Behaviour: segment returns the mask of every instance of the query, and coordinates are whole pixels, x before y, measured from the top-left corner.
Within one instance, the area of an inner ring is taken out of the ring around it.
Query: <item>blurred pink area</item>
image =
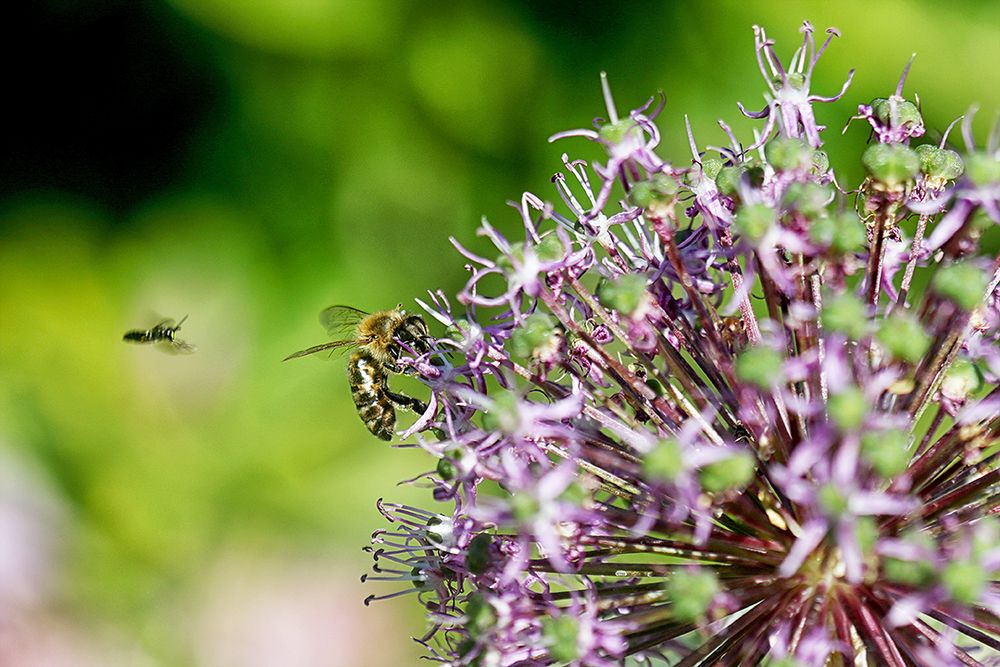
[[[43,483],[25,466],[8,454],[0,452],[0,619],[16,613],[36,608],[43,603],[51,591],[59,537],[62,532],[63,512],[58,502],[46,489]]]
[[[155,664],[138,649],[117,638],[94,633],[70,623],[66,623],[44,616],[14,618],[7,616],[0,624],[0,667],[151,667]]]
[[[0,667],[139,667],[152,664],[137,650],[114,638],[62,618],[54,611],[59,558],[66,532],[66,511],[59,500],[32,468],[0,448]]]
[[[396,615],[406,607],[399,605],[363,605],[362,600],[372,591],[358,580],[364,566],[353,562],[288,559],[268,561],[246,556],[232,556],[221,561],[211,573],[195,623],[195,654],[198,667],[387,667],[413,663],[418,653],[399,638],[423,628],[407,626],[420,621]]]

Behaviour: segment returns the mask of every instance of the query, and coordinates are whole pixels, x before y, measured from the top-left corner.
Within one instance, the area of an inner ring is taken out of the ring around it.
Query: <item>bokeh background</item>
[[[598,73],[607,70],[622,111],[664,90],[663,156],[688,161],[682,114],[689,114],[700,144],[724,141],[714,119],[725,118],[748,140],[750,123],[738,120],[737,100],[759,109],[763,87],[753,58],[751,24],[766,25],[784,60],[798,44],[801,19],[843,30],[817,70],[814,92],[835,93],[851,66],[859,71],[845,100],[819,110],[835,165],[856,183],[865,128],[840,129],[859,103],[890,94],[911,51],[919,52],[905,92],[920,95],[928,127],[939,131],[975,101],[985,109],[975,127],[981,140],[1000,99],[1000,4],[957,0],[949,2],[713,3],[448,2],[392,0],[39,0],[7,8],[0,60],[4,92],[0,163],[0,666],[376,667],[415,664],[422,621],[412,598],[362,607],[365,595],[394,591],[393,586],[358,582],[370,563],[360,549],[382,521],[373,506],[378,497],[429,505],[427,490],[395,484],[432,466],[427,457],[373,439],[353,412],[342,361],[279,362],[286,353],[326,340],[316,313],[334,302],[373,310],[411,301],[429,287],[455,292],[466,276],[447,236],[481,249],[475,230],[481,215],[507,231],[520,224],[506,203],[527,188],[548,199],[561,152],[596,160],[595,147],[577,139],[550,146],[545,137],[603,115]],[[120,342],[124,330],[187,314],[182,334],[200,350],[181,358]]]

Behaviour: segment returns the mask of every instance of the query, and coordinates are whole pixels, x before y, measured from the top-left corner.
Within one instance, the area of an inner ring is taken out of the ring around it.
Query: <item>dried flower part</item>
[[[799,49],[783,65],[762,28],[753,29],[757,60],[767,87],[760,131],[745,149],[723,122],[729,146],[700,151],[688,124],[692,163],[659,157],[655,99],[622,117],[603,78],[607,117],[593,128],[555,135],[590,139],[607,150],[607,162],[590,165],[564,157],[564,171],[554,176],[556,204],[526,192],[515,239],[484,221],[480,233],[495,244],[497,259],[478,256],[453,240],[471,274],[456,303],[437,291],[422,306],[447,332],[426,353],[399,360],[432,390],[427,410],[403,435],[438,459],[435,468],[418,479],[430,482],[439,511],[379,503],[391,527],[373,535],[376,578],[400,582],[385,598],[415,592],[427,611],[431,628],[419,639],[434,660],[450,665],[621,665],[630,657],[681,665],[976,665],[1000,654],[1000,531],[993,516],[1000,506],[1000,353],[1000,260],[980,245],[989,221],[1000,222],[1000,130],[983,149],[975,149],[967,116],[964,155],[944,146],[909,146],[926,131],[918,108],[902,96],[908,65],[893,94],[858,109],[873,131],[873,142],[858,159],[868,177],[847,193],[830,168],[812,106],[830,99],[810,93],[813,70],[835,31],[817,48],[808,22]]]

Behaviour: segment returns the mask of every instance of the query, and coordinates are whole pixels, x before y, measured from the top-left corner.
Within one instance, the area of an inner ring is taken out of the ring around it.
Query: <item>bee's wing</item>
[[[359,344],[357,340],[352,339],[350,340],[341,340],[333,341],[308,348],[294,353],[284,358],[283,361],[305,356],[328,350],[333,351],[346,349],[351,347],[355,347]]]
[[[197,348],[193,345],[176,338],[172,340],[162,340],[157,342],[156,347],[165,352],[171,354],[190,354],[196,351]]]
[[[319,317],[321,323],[331,336],[339,336],[352,332],[355,328],[369,313],[353,307],[342,305],[335,305],[322,310]]]
[[[163,319],[153,326],[151,330],[159,329],[174,328],[180,328],[176,326],[175,320],[168,318],[167,319]]]

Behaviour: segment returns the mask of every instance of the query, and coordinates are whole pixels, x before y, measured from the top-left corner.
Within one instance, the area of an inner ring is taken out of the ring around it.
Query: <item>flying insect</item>
[[[393,309],[370,313],[349,306],[335,305],[320,312],[320,321],[332,338],[350,336],[311,347],[289,355],[285,361],[322,352],[353,349],[347,368],[348,379],[355,405],[359,416],[371,433],[383,440],[391,440],[396,419],[395,406],[409,408],[420,414],[426,410],[426,405],[418,399],[391,391],[388,385],[388,375],[402,372],[398,360],[405,346],[417,353],[427,352],[429,335],[426,323],[422,316],[407,314],[400,305]]]
[[[160,349],[167,352],[177,354],[189,354],[195,351],[196,347],[176,337],[176,332],[180,330],[183,323],[187,318],[186,314],[179,322],[169,319],[164,319],[148,330],[137,329],[126,332],[123,337],[123,341],[142,344],[153,343]]]

